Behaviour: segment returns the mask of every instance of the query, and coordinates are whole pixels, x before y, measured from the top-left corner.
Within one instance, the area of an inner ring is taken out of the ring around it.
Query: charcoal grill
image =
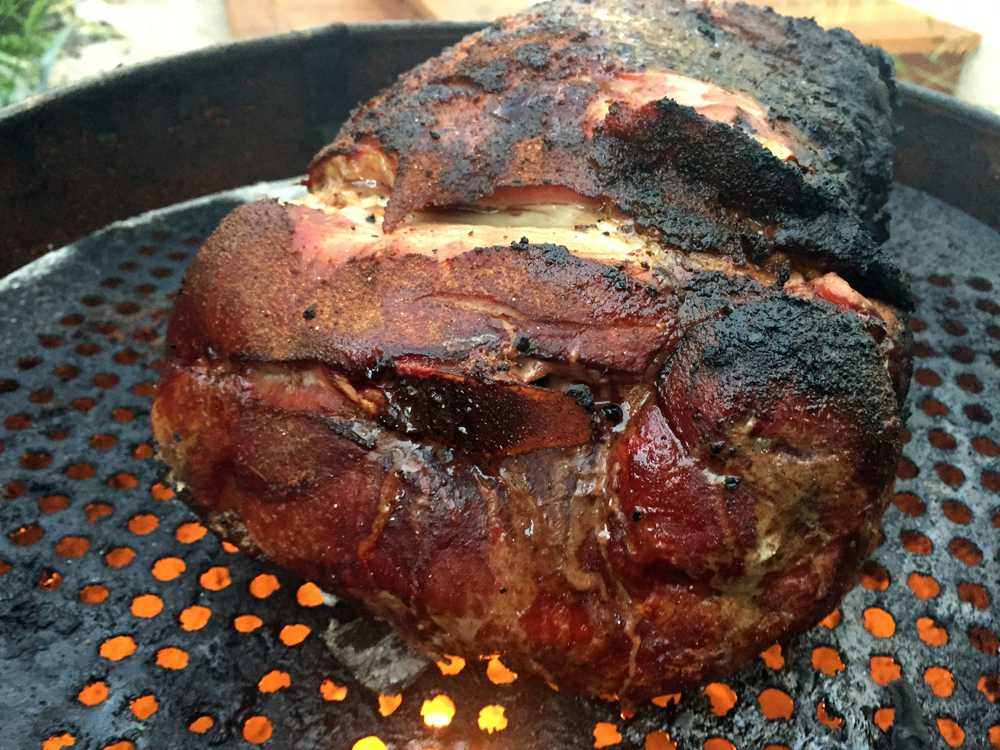
[[[660,698],[625,717],[615,703],[578,697],[490,661],[430,665],[403,688],[371,689],[372,677],[334,657],[324,637],[331,625],[350,630],[360,651],[384,638],[384,629],[267,562],[249,560],[211,535],[163,482],[149,433],[148,414],[171,297],[202,240],[234,205],[263,195],[288,196],[300,189],[289,179],[233,191],[236,185],[293,175],[332,133],[351,105],[470,29],[459,25],[404,25],[329,29],[229,47],[131,71],[0,116],[0,151],[12,157],[0,186],[5,252],[0,292],[0,748],[131,750],[216,747],[375,750],[620,747],[654,749],[916,747],[922,730],[930,747],[999,748],[1000,420],[1000,120],[907,86],[897,172],[902,182],[892,195],[893,248],[914,280],[917,365],[896,498],[882,525],[883,540],[842,606],[810,633],[762,654],[749,668],[701,690]],[[140,214],[45,255],[44,250],[134,214]],[[454,716],[432,724],[450,701]]]

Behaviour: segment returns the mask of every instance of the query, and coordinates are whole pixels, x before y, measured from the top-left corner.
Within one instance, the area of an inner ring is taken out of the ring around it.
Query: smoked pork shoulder
[[[356,111],[309,167],[309,196],[294,202],[260,201],[233,210],[193,260],[173,310],[151,421],[161,453],[191,505],[218,533],[251,554],[261,554],[389,622],[412,646],[433,657],[502,654],[508,664],[582,693],[618,697],[627,704],[709,681],[743,666],[764,648],[814,625],[838,605],[875,542],[900,455],[901,416],[912,364],[905,314],[911,303],[902,273],[879,244],[887,237],[895,91],[888,57],[848,35],[745,5],[692,5],[675,0],[570,2],[557,0],[495,23],[406,74]]]

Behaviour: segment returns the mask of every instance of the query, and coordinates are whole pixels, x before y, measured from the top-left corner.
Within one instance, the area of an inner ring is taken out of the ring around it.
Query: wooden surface
[[[886,0],[746,0],[755,5],[772,7],[775,11],[789,16],[812,17],[824,28],[842,27],[848,29],[863,42],[880,46],[891,54],[949,52],[966,53],[975,49],[981,42],[981,34],[938,20],[923,12]]]
[[[489,20],[521,11],[531,4],[531,0],[224,0],[234,35],[240,39],[335,22],[352,22],[423,18],[446,20]],[[891,53],[930,52],[946,44],[949,51],[967,52],[976,48],[982,38],[978,33],[938,20],[920,11],[886,0],[748,0],[753,4],[772,7],[779,13],[794,16],[814,17],[822,27],[845,27],[866,43],[877,44]]]
[[[407,0],[223,0],[234,37],[238,39],[254,38],[272,34],[308,28],[337,22],[352,23],[427,18],[426,11]]]

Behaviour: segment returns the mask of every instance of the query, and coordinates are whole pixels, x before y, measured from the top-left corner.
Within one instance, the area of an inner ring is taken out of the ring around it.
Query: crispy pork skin
[[[843,34],[746,6],[596,1],[547,3],[474,34],[362,105],[310,167],[310,196],[294,203],[258,202],[233,210],[194,259],[174,307],[151,421],[162,455],[194,508],[223,536],[370,610],[429,656],[503,654],[510,665],[587,694],[617,696],[626,704],[693,686],[740,668],[767,646],[810,627],[839,604],[876,537],[900,455],[901,411],[912,364],[905,314],[910,298],[901,274],[878,245],[888,228],[884,205],[891,180],[892,69],[882,54]]]

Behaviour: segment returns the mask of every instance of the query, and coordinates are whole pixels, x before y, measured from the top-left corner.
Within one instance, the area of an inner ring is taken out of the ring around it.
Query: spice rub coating
[[[901,410],[912,368],[905,282],[877,243],[889,181],[892,87],[883,58],[846,35],[749,7],[596,1],[548,3],[496,24],[419,67],[360,109],[311,165],[309,197],[297,202],[262,201],[237,208],[219,226],[191,264],[173,310],[151,420],[160,451],[193,508],[222,536],[369,610],[429,656],[503,654],[508,665],[588,695],[616,696],[626,705],[707,682],[745,665],[766,647],[814,625],[840,603],[876,538],[901,451]]]
[[[350,177],[353,160],[386,159],[379,182],[392,189],[385,224],[391,230],[411,211],[472,202],[509,189],[558,184],[585,196],[609,200],[636,220],[637,228],[682,250],[726,254],[739,262],[802,257],[838,273],[861,292],[906,307],[909,297],[899,269],[878,245],[889,235],[885,206],[892,180],[892,111],[896,96],[891,63],[883,51],[863,45],[843,30],[824,31],[809,19],[791,19],[743,4],[706,6],[674,0],[595,1],[543,3],[518,16],[501,20],[403,76],[394,86],[356,109],[336,140],[317,155],[310,168],[310,185],[321,187]]]

